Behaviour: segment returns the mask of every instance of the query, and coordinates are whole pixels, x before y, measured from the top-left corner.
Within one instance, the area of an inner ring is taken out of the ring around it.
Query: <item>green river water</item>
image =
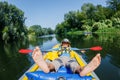
[[[84,53],[82,56],[88,63],[96,54],[97,53],[101,53],[101,55],[102,59],[101,64],[95,71],[95,72],[101,80],[120,80],[120,35],[118,34],[95,34],[91,35],[70,36],[66,37],[71,41],[71,45],[72,47],[81,48],[88,48],[90,47],[99,45],[103,47],[103,50],[98,52],[99,51],[87,51],[85,55]],[[60,41],[65,37],[60,37],[53,35],[51,36],[46,36],[37,38],[39,39],[34,39],[34,40],[27,42],[29,41],[20,40],[22,41],[8,43],[4,44],[2,43],[4,42],[0,41],[0,80],[18,80],[22,75],[34,62],[31,57],[31,53],[27,55],[21,54],[17,51],[19,51],[19,49],[24,48],[34,49],[35,46],[39,46],[42,49],[46,50],[52,48],[55,44],[60,43]]]

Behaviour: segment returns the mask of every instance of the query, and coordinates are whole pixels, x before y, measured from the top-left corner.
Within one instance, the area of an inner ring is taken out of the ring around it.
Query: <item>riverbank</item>
[[[81,35],[85,32],[83,31],[71,31],[66,33],[68,34],[66,35]]]
[[[119,28],[115,28],[114,27],[110,28],[106,28],[102,29],[96,31],[95,33],[116,33],[120,34],[120,29]]]
[[[118,28],[103,28],[105,29],[100,29],[94,32],[90,31],[71,31],[67,32],[67,35],[77,35],[75,36],[80,35],[88,35],[94,33],[98,34],[103,33],[118,34],[120,34],[120,29]]]

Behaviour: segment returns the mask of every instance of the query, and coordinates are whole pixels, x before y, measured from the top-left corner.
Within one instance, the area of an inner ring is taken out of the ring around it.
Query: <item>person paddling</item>
[[[81,67],[78,63],[74,55],[76,54],[74,53],[72,53],[70,49],[70,41],[67,39],[63,39],[63,41],[61,43],[61,48],[59,48],[58,53],[59,57],[52,61],[48,62],[44,60],[42,53],[39,47],[37,47],[33,50],[32,57],[35,62],[40,68],[42,70],[44,71],[42,72],[48,73],[52,71],[53,71],[57,72],[60,67],[62,66],[69,67],[73,73],[76,73],[80,75],[80,76],[84,76],[90,72],[94,71],[100,64],[101,60],[101,58],[100,54],[97,54],[85,67]]]

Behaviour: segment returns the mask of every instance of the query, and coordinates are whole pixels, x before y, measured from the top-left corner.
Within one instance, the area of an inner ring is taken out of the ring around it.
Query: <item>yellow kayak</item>
[[[39,68],[37,64],[34,64],[22,75],[23,76],[18,79],[21,80],[30,80],[28,79],[33,80],[50,80],[48,79],[53,80],[59,80],[59,78],[62,78],[62,80],[99,80],[98,76],[93,72],[92,72],[88,74],[84,77],[80,77],[79,74],[75,74],[67,73],[69,72],[65,70],[69,70],[67,69],[64,67],[63,67],[59,70],[57,71],[59,72],[51,73],[53,72],[49,73],[46,73],[42,72],[40,68]],[[47,60],[45,59],[53,60],[57,58],[58,56],[57,51],[51,51],[49,52],[44,55],[44,59]],[[75,54],[74,55],[77,61],[81,67],[84,67],[86,64],[85,60],[79,55],[74,51],[71,52]],[[53,47],[53,48],[57,48],[61,45],[59,44],[58,44]]]

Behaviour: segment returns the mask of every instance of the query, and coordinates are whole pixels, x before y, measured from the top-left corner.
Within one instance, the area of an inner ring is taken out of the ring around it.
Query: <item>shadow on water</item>
[[[41,46],[48,41],[50,41],[54,38],[52,37],[47,37],[45,38],[39,38],[31,40],[32,41],[25,40],[14,42],[6,43],[0,42],[0,80],[16,80],[22,75],[23,75],[24,72],[34,63],[32,59],[30,54],[28,55],[20,54],[18,51],[21,49],[33,48],[32,49],[36,46]]]
[[[21,47],[25,48],[29,46],[28,45],[27,41],[19,41],[17,42],[13,42],[5,44],[2,42],[0,42],[0,76],[1,80],[13,80],[17,79],[18,76],[17,75],[18,73],[22,73],[23,69],[27,68],[23,65],[29,66],[28,65],[30,64],[28,60],[27,61],[27,56],[25,55],[20,55],[18,52],[18,51]]]

